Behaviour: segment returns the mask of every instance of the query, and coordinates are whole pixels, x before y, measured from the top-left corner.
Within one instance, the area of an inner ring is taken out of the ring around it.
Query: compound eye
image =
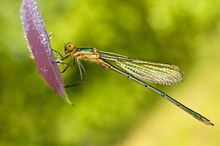
[[[74,48],[74,45],[70,42],[69,42],[65,44],[64,50],[66,54],[72,52]]]

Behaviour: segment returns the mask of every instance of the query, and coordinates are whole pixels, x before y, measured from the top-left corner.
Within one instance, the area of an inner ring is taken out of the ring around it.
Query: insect
[[[166,85],[177,84],[183,80],[183,75],[180,70],[178,66],[168,64],[152,62],[135,59],[122,55],[110,52],[102,51],[95,48],[80,48],[76,47],[70,42],[66,43],[64,48],[65,56],[62,56],[58,51],[54,51],[62,58],[55,61],[60,64],[64,64],[65,66],[64,70],[61,72],[65,72],[68,67],[76,60],[79,68],[81,79],[83,78],[83,72],[85,72],[84,68],[80,62],[82,60],[87,60],[93,62],[102,66],[102,67],[110,69],[136,82],[140,84],[158,94],[172,103],[192,116],[198,120],[208,125],[214,126],[214,124],[208,119],[184,105],[165,93],[145,82],[146,81],[162,84]],[[62,62],[65,60],[71,56],[70,62],[66,63]],[[119,68],[115,67],[110,63],[115,63]]]

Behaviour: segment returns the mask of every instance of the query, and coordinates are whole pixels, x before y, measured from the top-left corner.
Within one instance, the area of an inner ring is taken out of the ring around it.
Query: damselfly
[[[138,83],[142,85],[163,97],[192,116],[198,120],[208,125],[215,126],[209,120],[200,114],[196,112],[174,99],[170,96],[156,88],[145,82],[146,81],[167,85],[176,84],[183,80],[183,75],[180,70],[178,66],[168,64],[152,62],[144,61],[135,59],[122,55],[110,52],[102,51],[98,50],[95,48],[81,48],[75,47],[71,42],[66,43],[64,48],[65,56],[62,56],[58,51],[54,51],[62,58],[57,60],[57,63],[63,64],[67,67],[61,72],[63,72],[76,60],[79,68],[81,79],[83,76],[83,72],[85,72],[84,68],[80,62],[82,60],[87,60],[98,64],[105,68],[107,68],[117,72]],[[70,62],[64,63],[63,61],[71,56]],[[108,62],[114,63],[121,68],[117,68]]]

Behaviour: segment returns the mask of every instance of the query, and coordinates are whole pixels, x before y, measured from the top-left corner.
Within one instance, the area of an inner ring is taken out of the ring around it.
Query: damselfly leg
[[[64,62],[71,56],[69,55],[63,56],[60,52],[53,49],[53,53],[54,51],[57,57],[55,57],[56,59],[56,63],[60,65],[63,65],[64,67],[65,68],[60,71],[62,73],[66,72],[66,71],[70,66],[74,66],[76,61],[77,63],[77,65],[79,70],[80,76],[80,80],[78,81],[74,81],[69,85],[65,85],[65,88],[73,87],[79,85],[81,85],[85,79],[86,79],[87,75],[86,71],[80,61],[73,57],[67,62]]]

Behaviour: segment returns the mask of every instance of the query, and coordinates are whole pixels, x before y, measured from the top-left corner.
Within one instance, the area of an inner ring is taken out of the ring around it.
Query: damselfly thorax
[[[78,48],[73,46],[72,43],[68,42],[70,43],[66,43],[64,50],[66,55],[71,55],[77,59],[77,61],[86,60],[96,63],[102,66],[102,67],[109,68],[111,65],[104,61],[100,58],[100,54],[96,48]]]

